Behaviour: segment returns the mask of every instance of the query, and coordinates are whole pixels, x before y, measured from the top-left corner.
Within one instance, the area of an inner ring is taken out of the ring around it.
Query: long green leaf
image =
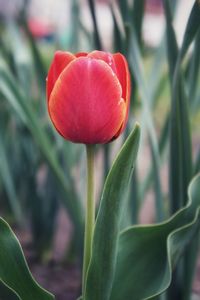
[[[163,91],[167,82],[166,74],[163,70],[163,64],[165,57],[165,52],[163,40],[162,40],[160,45],[156,51],[152,64],[150,72],[149,72],[147,81],[148,83],[148,100],[150,103],[150,107],[152,110],[156,108],[157,100],[159,99],[161,91]],[[148,191],[151,186],[153,181],[156,180],[156,174],[154,171],[156,161],[153,160],[151,160],[155,163],[151,165],[149,170],[146,175],[144,180],[139,187],[139,195],[140,201],[144,201],[145,195]],[[167,115],[162,127],[161,132],[159,137],[158,146],[160,158],[160,166],[164,162],[163,157],[164,150],[166,150],[166,147],[168,135],[168,130],[169,116]],[[159,197],[159,191],[160,189],[158,185],[158,189],[154,190],[158,192],[157,197]],[[154,153],[151,147],[152,158],[154,157]]]
[[[165,119],[164,124],[161,130],[161,133],[159,139],[159,151],[161,158],[164,156],[164,153],[167,147],[166,146],[168,141],[169,131],[169,114],[168,114]],[[140,189],[139,191],[140,199],[143,200],[151,185],[154,178],[154,173],[153,166],[151,166],[143,182],[139,187]],[[162,158],[161,162],[164,161]]]
[[[192,180],[189,189],[189,198],[188,205],[175,214],[172,218],[165,222],[156,225],[142,226],[133,226],[122,232],[120,236],[118,250],[116,274],[112,294],[110,300],[120,300],[129,299],[133,300],[152,299],[165,291],[171,283],[172,277],[172,271],[175,266],[192,239],[197,239],[196,235],[200,228],[200,174]]]
[[[94,34],[95,48],[96,46],[98,50],[102,50],[103,48],[103,46],[101,40],[98,26],[97,21],[96,13],[95,8],[95,1],[93,0],[88,0],[88,3],[92,19],[93,23],[94,30]]]
[[[171,209],[172,213],[185,204],[181,202],[186,198],[188,184],[191,178],[192,157],[191,156],[191,143],[189,119],[188,105],[183,84],[183,77],[180,68],[180,60],[178,54],[177,44],[174,29],[172,25],[172,17],[168,1],[166,0],[164,2],[167,30],[168,59],[170,68],[170,75],[172,87],[172,96],[170,128],[170,195]]]
[[[178,46],[177,44],[175,32],[172,23],[172,14],[170,4],[168,0],[163,0],[164,9],[165,13],[166,23],[166,34],[167,44],[168,64],[169,68],[170,78],[171,85],[172,85],[175,68],[178,55]]]
[[[140,134],[140,130],[137,124],[123,146],[112,167],[106,180],[95,227],[91,261],[89,267],[86,285],[86,293],[84,296],[84,300],[105,300],[109,299],[112,286],[112,283],[115,271],[115,267],[117,246],[121,218],[129,185],[129,181],[131,176],[137,155]]]
[[[195,39],[194,49],[192,55],[192,57],[190,61],[190,66],[188,82],[188,93],[190,101],[190,103],[194,104],[195,97],[195,93],[197,88],[198,82],[198,77],[200,70],[200,54],[199,56],[200,50],[200,29]]]
[[[174,29],[172,25],[171,11],[170,10],[168,0],[165,0],[165,13],[168,33],[167,37],[168,53],[169,65],[171,66],[170,70],[170,74],[172,89],[171,114],[170,125],[170,168],[169,172],[170,194],[170,199],[171,213],[173,213],[185,205],[185,202],[187,194],[187,190],[189,182],[192,176],[192,162],[191,139],[191,134],[189,118],[188,100],[186,96],[183,73],[182,74],[181,63],[200,25],[200,18],[197,18],[196,12],[193,12],[200,9],[196,7],[197,1],[194,5],[189,18],[186,28],[181,49],[179,53],[177,51],[177,44]],[[168,296],[171,298],[180,298],[184,292],[186,299],[189,299],[189,296],[194,269],[194,248],[197,245],[192,245],[191,250],[187,251],[183,260],[174,273],[174,279],[172,287],[170,287]],[[197,19],[199,19],[199,23],[196,27]],[[190,36],[188,36],[188,32],[192,32]],[[174,38],[170,39],[170,34]],[[193,268],[188,265],[190,265],[189,260]],[[181,270],[183,266],[184,271]]]
[[[162,221],[164,218],[164,211],[163,206],[162,195],[160,179],[158,170],[159,166],[157,162],[156,151],[154,151],[154,148],[153,143],[151,138],[149,136],[149,141],[151,153],[152,161],[152,165],[154,172],[154,190],[156,201],[157,219],[157,221]]]
[[[122,33],[119,24],[118,26],[118,21],[115,15],[115,12],[113,7],[111,4],[110,9],[113,21],[113,30],[114,42],[113,40],[114,51],[116,52],[120,51],[118,52],[124,53],[125,51],[125,37]]]
[[[12,181],[12,177],[9,164],[9,160],[6,153],[5,147],[5,140],[4,142],[0,135],[0,137],[0,177],[1,177],[5,187],[6,192],[8,196],[10,206],[13,213],[17,222],[20,224],[22,224],[23,218],[23,216],[21,208],[13,180]]]
[[[5,300],[3,299],[8,300],[20,300],[20,299],[14,291],[4,284],[3,283],[0,279],[0,299]]]
[[[183,158],[183,166],[184,166],[182,170],[183,174],[183,189],[187,188],[188,181],[189,181],[192,175],[192,160],[191,141],[189,123],[189,119],[188,106],[187,99],[185,100],[185,95],[183,77],[181,73],[181,63],[184,57],[188,50],[190,45],[197,35],[198,39],[198,33],[200,29],[200,1],[196,0],[192,8],[186,27],[183,40],[182,46],[178,58],[174,78],[174,93],[176,96],[176,83],[180,82],[182,95],[183,100],[181,104],[182,116],[182,122],[183,136],[182,140]],[[198,255],[197,250],[197,243],[194,239],[190,249],[187,250],[184,259],[184,266],[183,289],[183,293],[185,300],[189,300],[192,286],[195,269],[196,264]],[[184,99],[186,104],[184,106]]]
[[[140,95],[141,93],[143,108],[143,131],[145,127],[145,125],[149,136],[151,152],[153,155],[153,166],[157,189],[155,190],[156,196],[156,210],[157,220],[160,221],[164,218],[164,212],[162,196],[162,192],[160,178],[160,159],[158,143],[154,125],[151,112],[151,100],[145,79],[144,74],[143,66],[140,52],[137,40],[135,35],[134,30],[132,30],[131,39],[130,51],[129,56],[129,61],[132,72],[133,71],[139,90]]]
[[[142,46],[142,27],[144,14],[145,4],[145,0],[141,0],[139,1],[134,1],[132,11],[132,18],[133,26],[135,29],[136,34],[139,45]]]
[[[0,272],[0,280],[17,294],[20,300],[53,300],[54,296],[49,293],[39,286],[33,278],[29,270],[26,262],[20,245],[16,237],[7,223],[1,218],[0,219]]]
[[[22,19],[20,21],[23,26],[23,30],[24,29],[29,43],[35,69],[36,69],[37,79],[42,91],[46,90],[45,89],[45,82],[47,74],[47,71],[43,61],[37,45],[36,42],[36,41],[33,36],[29,29],[27,22],[28,21],[24,18],[20,18]]]
[[[139,207],[140,207],[138,191],[139,183],[138,178],[137,165],[134,170],[131,182],[130,192],[129,199],[128,213],[130,214],[131,224],[138,224],[139,214]],[[127,216],[128,215],[125,215],[125,219]]]
[[[189,17],[184,35],[183,41],[180,53],[179,54],[180,60],[184,60],[183,59],[189,47],[198,31],[200,27],[200,4],[199,0],[195,0],[195,2],[192,8],[192,10]]]
[[[118,3],[120,11],[122,16],[123,22],[124,24],[129,22],[130,20],[130,9],[129,4],[127,0],[118,0]]]

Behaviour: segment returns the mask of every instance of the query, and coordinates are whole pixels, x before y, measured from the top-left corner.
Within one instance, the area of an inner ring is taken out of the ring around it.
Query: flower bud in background
[[[90,53],[78,53],[74,55],[68,52],[57,51],[49,70],[47,78],[47,99],[49,115],[57,131],[66,139],[77,143],[92,144],[107,143],[118,137],[121,133],[126,125],[128,116],[130,99],[130,77],[127,62],[124,56],[120,53],[112,54],[101,51],[94,51]]]

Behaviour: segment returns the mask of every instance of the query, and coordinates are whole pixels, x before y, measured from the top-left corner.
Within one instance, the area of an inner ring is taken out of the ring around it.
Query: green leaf
[[[115,12],[112,5],[110,5],[110,11],[112,16],[113,24],[113,38],[114,36],[113,43],[113,47],[115,52],[119,52],[124,53],[125,51],[125,37],[121,31],[121,29],[118,23],[118,20],[115,15]]]
[[[17,296],[17,294],[7,286],[0,280],[0,299],[11,300],[20,300],[19,296]]]
[[[170,69],[170,76],[172,88],[171,114],[170,123],[170,197],[171,213],[173,213],[184,205],[186,204],[182,202],[187,196],[187,188],[192,175],[192,166],[191,143],[190,131],[189,116],[188,104],[183,82],[183,77],[180,64],[181,60],[178,52],[175,32],[172,23],[172,18],[168,0],[164,0],[164,4],[167,28],[167,36],[168,58]]]
[[[155,188],[156,200],[156,212],[157,220],[159,221],[163,220],[164,216],[164,212],[162,195],[162,191],[160,179],[160,159],[159,148],[157,140],[157,137],[153,120],[151,110],[151,104],[152,102],[150,92],[147,85],[145,80],[143,67],[141,55],[139,47],[135,33],[133,28],[131,34],[131,38],[129,58],[130,67],[133,72],[142,100],[143,116],[143,124],[142,129],[146,128],[149,138],[152,157],[153,167],[153,172],[156,184]]]
[[[85,37],[83,37],[87,39],[89,38],[87,30],[84,26],[85,25],[81,24],[80,15],[81,8],[79,4],[79,0],[73,0],[75,1],[71,1],[70,10],[70,16],[71,14],[70,22],[69,27],[70,25],[68,32],[65,33],[65,39],[62,38],[61,40],[63,49],[68,49],[72,52],[76,52],[80,47],[80,29],[84,31]],[[63,39],[67,41],[64,43]]]
[[[165,121],[164,119],[164,124],[161,130],[160,136],[159,139],[159,152],[162,159],[161,162],[165,161],[163,159],[163,158],[166,148],[168,140],[169,130],[169,113],[166,117]],[[153,175],[154,175],[153,171],[154,173],[153,167],[155,166],[151,166],[143,182],[139,187],[139,196],[141,200],[145,199],[145,196],[151,186],[152,182],[154,179]]]
[[[130,9],[129,4],[127,0],[118,0],[119,9],[122,16],[123,22],[124,24],[129,22],[130,20]]]
[[[196,98],[200,98],[198,96],[199,89],[198,91],[199,84],[200,68],[200,54],[199,56],[200,50],[200,28],[196,36],[194,44],[194,48],[190,62],[189,68],[188,85],[188,98],[189,100],[192,105],[192,111],[193,111],[197,110],[196,99]]]
[[[0,280],[17,294],[20,300],[53,300],[54,296],[46,291],[38,285],[32,276],[29,270],[23,254],[22,249],[16,237],[7,223],[1,218],[0,219],[0,272]]]
[[[197,32],[200,27],[200,4],[199,0],[196,0],[192,8],[192,10],[189,17],[184,35],[183,41],[180,53],[179,52],[180,59],[182,61],[187,51]]]
[[[163,39],[162,39],[160,44],[158,48],[155,53],[152,64],[151,68],[148,75],[148,86],[151,104],[152,107],[155,107],[156,102],[158,97],[160,93],[167,81],[166,73],[164,69],[165,63],[165,52],[166,54],[165,45]]]
[[[86,283],[86,294],[84,298],[86,300],[105,300],[109,299],[112,286],[112,282],[114,277],[117,247],[121,217],[125,203],[126,195],[128,191],[129,183],[137,155],[139,142],[140,132],[139,125],[136,125],[134,129],[124,144],[111,169],[106,180],[98,214],[94,231],[94,236],[91,261],[89,266],[88,275]]]
[[[28,42],[29,42],[30,46],[30,48],[33,60],[34,66],[36,70],[36,77],[41,88],[41,90],[44,90],[45,86],[47,71],[43,61],[37,45],[36,42],[36,41],[33,36],[29,29],[26,18],[21,18],[20,21],[26,34]]]
[[[119,300],[130,299],[134,300],[151,299],[165,291],[169,286],[172,279],[172,271],[183,252],[192,239],[198,239],[195,235],[200,228],[200,174],[192,180],[189,189],[189,201],[187,206],[183,208],[167,221],[159,224],[146,226],[133,226],[122,232],[119,239],[116,274],[112,292],[111,300]]]
[[[20,224],[22,224],[23,216],[22,211],[15,187],[12,176],[8,157],[5,147],[5,142],[1,136],[1,132],[0,134],[0,177],[1,177],[5,187],[6,192],[8,196],[10,207],[15,217],[16,221]]]
[[[132,11],[132,16],[133,26],[135,29],[138,42],[141,47],[142,43],[142,27],[144,14],[145,4],[145,0],[141,0],[139,1],[134,1]]]
[[[177,44],[175,32],[172,23],[172,17],[171,8],[168,0],[164,0],[163,2],[165,14],[166,22],[166,31],[167,47],[168,61],[170,77],[171,85],[173,81],[174,72],[176,64],[178,53],[178,46]]]
[[[148,102],[150,103],[150,107],[153,114],[153,111],[157,103],[161,93],[165,88],[165,86],[168,81],[165,70],[163,69],[165,58],[165,50],[163,40],[162,40],[154,56],[150,72],[148,72],[148,76],[147,80],[148,84]],[[139,193],[138,191],[140,202],[144,201],[145,195],[148,191],[152,184],[152,182],[158,182],[157,178],[158,178],[157,166],[158,164],[154,158],[157,151],[153,152],[153,146],[150,139],[149,140],[151,147],[152,163],[149,170],[146,175],[144,180],[138,189]],[[168,135],[168,126],[169,120],[168,122],[169,117],[167,116],[165,121],[162,123],[164,124],[160,134],[159,141],[157,146],[159,150],[160,160],[160,164],[159,169],[164,160],[162,159],[164,155],[163,154],[166,147]],[[155,190],[158,206],[160,206],[160,202],[162,203],[160,184],[156,187],[155,185]],[[157,211],[157,215],[160,215],[160,210],[158,207]],[[144,114],[144,119],[146,118],[146,114]],[[158,200],[161,196],[161,200],[159,202]]]
[[[133,224],[137,224],[139,221],[139,205],[140,207],[139,199],[138,186],[139,188],[138,174],[137,165],[134,170],[130,185],[131,185],[129,199],[128,211],[126,213],[124,218],[128,219],[127,218],[127,214],[130,214],[131,225]]]
[[[152,140],[149,135],[149,141],[151,153],[152,163],[152,168],[154,171],[153,176],[154,174],[154,190],[156,201],[157,220],[157,222],[162,221],[164,218],[164,213],[162,197],[162,193],[160,180],[159,167],[157,153],[155,150],[153,143],[153,140]]]
[[[93,23],[94,31],[94,36],[95,46],[97,49],[98,50],[102,50],[103,48],[98,27],[96,14],[95,7],[95,1],[93,0],[88,0],[88,4],[90,11]]]
[[[187,188],[192,176],[192,162],[191,139],[190,119],[189,118],[188,100],[186,96],[183,72],[182,73],[181,64],[183,59],[200,26],[200,12],[199,5],[196,1],[191,11],[184,35],[182,47],[178,53],[174,29],[172,23],[171,13],[168,0],[165,0],[165,12],[168,36],[167,34],[168,57],[170,68],[170,76],[172,89],[172,93],[170,127],[170,168],[169,172],[170,198],[171,213],[173,213],[185,205],[185,201],[187,196]],[[194,252],[197,246],[192,244],[190,249],[186,252],[184,258],[180,264],[174,276],[174,285],[169,290],[169,297],[173,297],[177,298],[177,295],[184,293],[185,299],[189,299],[189,295],[191,287],[195,264],[195,257]],[[180,281],[180,285],[176,283]]]
[[[187,188],[192,175],[192,165],[191,142],[189,116],[188,105],[182,81],[180,76],[174,83],[174,86],[172,96],[171,118],[170,123],[170,192],[171,206],[172,212],[174,212],[185,204],[183,202],[186,198]]]

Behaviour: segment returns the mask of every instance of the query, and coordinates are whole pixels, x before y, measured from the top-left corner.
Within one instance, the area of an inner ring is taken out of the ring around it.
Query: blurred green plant
[[[2,102],[2,108],[5,108],[7,117],[1,118],[2,126],[7,134],[6,143],[2,143],[1,168],[2,179],[10,201],[10,207],[17,222],[24,222],[21,211],[25,208],[30,217],[33,236],[35,245],[38,250],[38,255],[42,257],[49,248],[52,240],[55,227],[55,222],[58,210],[58,199],[67,209],[75,227],[76,244],[80,249],[82,236],[82,228],[83,224],[81,203],[78,196],[72,174],[72,169],[75,162],[75,158],[78,154],[79,150],[75,151],[70,150],[70,146],[64,145],[63,148],[68,154],[66,159],[60,150],[62,142],[57,139],[52,133],[50,138],[50,130],[47,126],[46,110],[44,98],[45,96],[45,74],[47,70],[44,64],[35,40],[29,31],[25,21],[23,21],[23,27],[27,36],[28,45],[23,42],[23,34],[15,24],[10,22],[5,24],[2,30],[1,43],[0,75],[1,81],[0,86]],[[38,175],[42,173],[42,169],[47,171],[42,174],[42,178],[38,184]],[[16,150],[15,155],[11,154],[14,148]],[[61,165],[65,166],[65,174],[61,166]],[[52,181],[52,175],[56,180]],[[16,199],[18,194],[20,201]],[[4,116],[4,111],[2,110],[2,116]],[[9,50],[5,51],[8,46]]]
[[[132,82],[132,98],[130,118],[125,137],[129,135],[133,123],[136,118],[141,122],[141,154],[148,147],[151,162],[142,179],[140,175],[141,164],[137,161],[130,186],[125,186],[123,192],[129,200],[123,204],[125,212],[121,218],[119,228],[125,229],[122,233],[117,229],[115,245],[107,249],[107,235],[112,233],[111,220],[103,233],[99,230],[104,222],[97,219],[94,250],[88,274],[86,300],[127,299],[153,299],[168,289],[164,296],[168,299],[190,299],[193,279],[198,254],[199,198],[199,177],[192,179],[200,170],[200,146],[193,144],[193,138],[198,139],[200,106],[200,8],[199,1],[195,1],[188,20],[181,46],[178,45],[173,23],[177,8],[176,1],[162,0],[166,26],[163,37],[157,48],[150,49],[144,42],[142,32],[146,1],[138,1],[119,0],[108,4],[113,22],[113,34],[112,49],[106,50],[121,51],[129,60]],[[108,45],[101,31],[101,20],[97,20],[97,3],[93,0],[88,0],[88,6],[90,10],[93,24],[93,33],[87,30],[80,13],[80,2],[71,0],[71,31],[65,34],[66,39],[56,39],[48,53],[43,57],[42,45],[35,40],[28,28],[26,18],[13,22],[7,21],[1,24],[0,51],[0,95],[1,99],[0,114],[0,193],[3,200],[2,205],[19,224],[23,224],[30,215],[33,239],[39,256],[44,258],[46,253],[50,250],[55,228],[56,218],[61,203],[67,210],[75,228],[74,238],[78,248],[82,247],[83,218],[82,197],[77,189],[73,174],[74,170],[81,161],[81,147],[62,142],[49,127],[45,110],[45,79],[50,56],[55,47],[65,48],[74,52],[81,50],[82,40],[86,41],[87,49],[104,49]],[[165,221],[157,225],[134,227],[139,221],[141,209],[150,191],[154,192],[155,214],[155,222]],[[107,144],[104,148],[104,180],[110,168],[113,146]],[[166,165],[169,169],[169,192],[163,190],[163,169]],[[106,215],[107,210],[105,200],[100,201],[99,216]],[[189,198],[194,203],[185,207],[188,198],[187,193],[190,181]],[[103,267],[107,262],[105,276],[100,280],[98,274],[105,273]],[[149,265],[149,272],[146,278],[141,277]],[[97,244],[108,250],[100,253]],[[3,284],[2,292],[9,293]],[[90,288],[95,284],[97,291]],[[161,277],[159,272],[160,269],[164,270]],[[195,125],[190,121],[197,119]],[[42,173],[43,179],[37,180]],[[123,280],[126,273],[128,280]]]

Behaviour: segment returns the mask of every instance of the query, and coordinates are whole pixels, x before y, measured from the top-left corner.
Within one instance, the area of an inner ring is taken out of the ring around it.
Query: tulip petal
[[[126,125],[128,118],[129,107],[130,99],[130,76],[126,59],[122,54],[118,53],[117,53],[113,55],[110,53],[102,51],[98,51],[96,50],[88,54],[88,57],[91,57],[105,61],[112,69],[113,71],[117,76],[122,88],[122,97],[125,101],[127,106],[125,119],[119,131],[114,138],[116,138],[123,130]]]
[[[88,55],[88,53],[86,52],[79,52],[74,55],[78,58],[79,57],[84,57]]]
[[[54,58],[49,70],[47,80],[47,98],[49,102],[50,95],[53,89],[55,83],[60,74],[69,63],[76,58],[74,55],[69,52],[57,51],[55,52]]]
[[[122,88],[122,96],[128,103],[130,100],[130,75],[127,62],[125,57],[120,53],[115,53],[117,54],[113,54],[113,58],[115,63],[116,69],[117,70],[116,73],[119,80],[121,84]]]
[[[126,103],[126,115],[122,126],[116,136],[117,137],[124,129],[127,123],[129,111],[130,101],[131,84],[130,75],[127,62],[125,57],[120,53],[115,53],[117,54],[113,54],[113,57],[115,64],[117,72],[118,73],[116,73],[122,87],[122,96]]]
[[[102,51],[95,50],[88,54],[88,57],[92,57],[93,58],[102,60],[108,64],[116,75],[117,72],[115,64],[113,57],[113,55],[111,53]]]
[[[56,128],[62,136],[74,142],[89,144],[104,143],[111,141],[123,124],[127,108],[125,102],[121,97],[122,93],[121,86],[117,77],[110,68],[104,61],[86,57],[80,57],[73,61],[66,67],[57,80],[51,94],[49,102],[49,110],[50,116]]]

